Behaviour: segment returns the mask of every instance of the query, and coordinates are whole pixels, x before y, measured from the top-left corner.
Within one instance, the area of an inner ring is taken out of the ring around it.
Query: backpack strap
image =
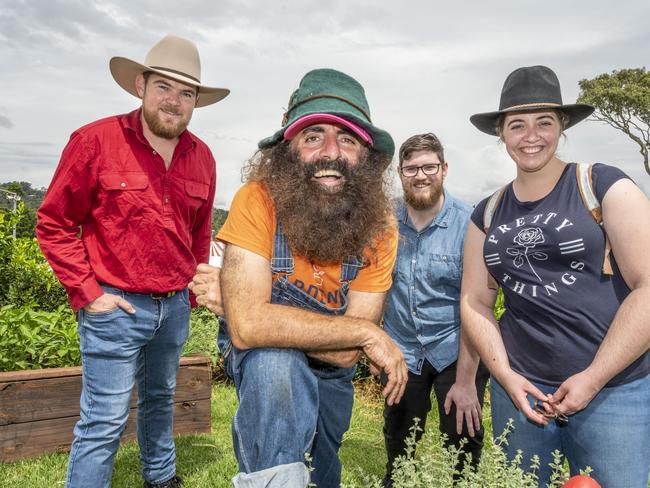
[[[604,234],[605,240],[605,249],[602,270],[603,274],[607,276],[612,276],[613,272],[611,264],[611,245],[607,235],[603,226],[602,210],[601,205],[596,196],[593,188],[592,173],[592,165],[585,163],[576,163],[576,177],[578,186],[583,203],[586,208],[600,227]]]
[[[483,216],[483,229],[486,235],[488,231],[493,219],[494,214],[505,192],[507,185],[502,187],[493,193],[489,198],[484,209]]]
[[[493,193],[489,198],[484,209],[483,216],[483,229],[485,234],[487,234],[492,222],[494,214],[506,190],[508,185],[505,185]],[[498,290],[498,283],[491,273],[488,270],[488,288],[494,290]]]

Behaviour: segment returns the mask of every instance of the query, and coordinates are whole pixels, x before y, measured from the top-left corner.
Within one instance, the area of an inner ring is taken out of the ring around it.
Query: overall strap
[[[294,263],[293,256],[289,248],[286,238],[282,229],[282,225],[280,219],[277,219],[276,232],[275,230],[274,240],[273,255],[271,261],[271,269],[274,274],[294,274]]]
[[[357,277],[359,271],[363,264],[362,260],[357,256],[347,256],[343,259],[341,270],[340,281],[346,288],[346,292],[348,284]]]
[[[612,276],[613,272],[611,264],[611,245],[603,226],[602,211],[601,205],[596,196],[593,188],[592,173],[592,165],[585,163],[576,163],[576,176],[578,188],[584,205],[596,222],[601,228],[604,234],[605,240],[605,248],[602,271],[605,276]]]
[[[484,209],[483,216],[483,229],[485,234],[487,235],[497,208],[506,190],[508,185],[505,185],[493,193],[489,198]],[[488,288],[494,290],[498,290],[498,284],[492,274],[488,270]]]

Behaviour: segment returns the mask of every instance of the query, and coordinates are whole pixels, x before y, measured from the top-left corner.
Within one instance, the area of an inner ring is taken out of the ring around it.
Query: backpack
[[[603,275],[612,277],[613,273],[610,256],[611,254],[611,246],[608,238],[603,226],[602,211],[600,203],[597,198],[593,189],[592,176],[592,165],[585,163],[578,163],[576,166],[576,177],[578,186],[583,203],[588,212],[590,213],[605,235],[605,250],[602,269]],[[493,217],[506,189],[509,185],[505,185],[492,194],[489,198],[484,209],[483,218],[483,229],[486,235],[492,222]],[[488,273],[488,287],[494,290],[498,290],[498,284],[492,274]]]

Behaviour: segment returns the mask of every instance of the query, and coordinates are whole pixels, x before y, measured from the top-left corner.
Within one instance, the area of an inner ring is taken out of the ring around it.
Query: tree
[[[28,209],[37,209],[42,202],[45,194],[45,189],[43,188],[38,189],[32,187],[31,183],[22,181],[21,182],[14,181],[0,184],[0,189],[7,190],[18,194]],[[0,192],[0,207],[5,203],[6,197],[3,198],[2,192]]]
[[[22,181],[21,182],[14,181],[0,184],[0,211],[13,210],[13,201],[8,196],[6,192],[11,192],[19,196],[19,203],[25,204],[21,207],[19,220],[16,223],[16,237],[35,237],[36,211],[42,202],[45,194],[45,189],[40,189],[32,188],[31,183]]]
[[[223,209],[217,208],[212,208],[212,227],[213,233],[216,237],[216,235],[225,222],[228,215],[228,211]]]
[[[639,68],[615,70],[610,74],[606,73],[599,75],[592,79],[584,79],[579,82],[581,92],[577,102],[593,105],[596,109],[592,117],[597,120],[603,122],[623,132],[639,146],[643,157],[645,170],[650,176],[650,167],[648,155],[650,144],[650,73],[644,68]]]
[[[16,226],[16,236],[19,238],[25,237],[26,238],[35,238],[35,228],[37,219],[36,216],[36,211],[34,208],[30,208],[25,204],[22,209],[20,213],[20,218]]]

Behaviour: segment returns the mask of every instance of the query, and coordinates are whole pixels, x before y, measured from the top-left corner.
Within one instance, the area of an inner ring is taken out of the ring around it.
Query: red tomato
[[[578,475],[572,477],[564,484],[562,488],[602,488],[600,484],[590,477],[585,475]]]

